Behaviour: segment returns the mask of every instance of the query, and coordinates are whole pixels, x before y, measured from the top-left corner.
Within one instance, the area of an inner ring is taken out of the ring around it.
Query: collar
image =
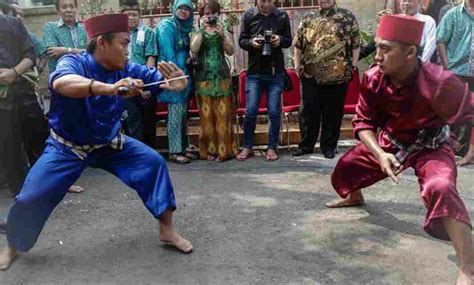
[[[259,9],[257,5],[256,7],[252,8],[252,10],[251,11],[253,16],[259,15],[259,14],[263,16],[263,14],[261,14]],[[269,15],[269,16],[271,15],[278,16],[278,8],[275,6],[273,6],[272,10]]]
[[[320,9],[320,14],[325,17],[332,15],[338,12],[338,8],[336,4],[333,7],[324,9]]]
[[[130,33],[132,33],[139,30],[143,29],[144,27],[143,23],[140,23],[136,28],[130,31]]]
[[[422,67],[422,62],[419,58],[418,61],[418,63],[416,67],[413,72],[409,75],[403,84],[400,88],[395,88],[389,76],[383,76],[386,81],[386,82],[390,84],[394,90],[399,89],[410,87],[414,86],[415,85],[417,81],[418,75]]]
[[[66,25],[65,24],[62,18],[60,18],[58,22],[57,27],[61,27]],[[76,18],[75,21],[74,25],[75,27],[78,23],[78,21]]]

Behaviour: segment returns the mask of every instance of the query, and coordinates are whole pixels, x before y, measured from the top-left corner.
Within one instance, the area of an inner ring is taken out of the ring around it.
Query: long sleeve
[[[178,65],[176,48],[175,44],[176,42],[175,38],[176,34],[174,30],[173,24],[167,21],[163,21],[158,27],[157,38],[158,42],[160,42],[159,56],[159,60],[162,61],[172,62]]]
[[[378,127],[377,120],[378,109],[377,102],[377,98],[369,88],[369,80],[367,74],[364,74],[364,76],[360,86],[360,94],[358,103],[356,107],[356,114],[353,119],[354,135],[356,139],[359,139],[358,132],[362,130],[372,130],[376,132]]]
[[[250,34],[249,25],[250,27],[250,14],[246,12],[242,17],[241,26],[240,28],[241,32],[239,36],[239,46],[243,49],[250,52],[251,51],[255,51],[255,48],[252,46],[251,41],[253,37],[254,36]]]
[[[281,48],[288,48],[290,47],[292,43],[291,26],[289,20],[289,18],[286,12],[284,12],[282,17],[281,18],[283,29],[281,36]]]
[[[425,45],[424,45],[422,57],[422,61],[427,62],[429,62],[434,53],[436,49],[436,24],[434,20],[430,17],[428,16],[426,18],[429,20],[425,21],[425,29],[424,33],[425,37]]]

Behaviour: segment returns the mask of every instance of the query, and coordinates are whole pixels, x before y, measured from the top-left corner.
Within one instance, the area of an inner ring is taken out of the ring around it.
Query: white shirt
[[[436,49],[436,23],[434,19],[430,16],[418,13],[412,16],[425,23],[424,27],[422,40],[421,43],[421,47],[423,48],[423,52],[421,58],[423,62],[429,62]]]

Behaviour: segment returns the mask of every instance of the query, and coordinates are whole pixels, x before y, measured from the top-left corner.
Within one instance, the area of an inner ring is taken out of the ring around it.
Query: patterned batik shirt
[[[43,28],[43,39],[45,48],[52,47],[63,47],[70,48],[85,49],[87,41],[87,36],[84,28],[82,24],[77,21],[76,22],[73,27],[66,26],[61,18],[58,22],[47,22]],[[58,59],[54,58],[50,58],[48,63],[48,67],[50,72],[54,71],[56,67]]]
[[[350,81],[352,74],[352,50],[360,47],[360,40],[359,29],[357,21],[353,14],[349,11],[335,6],[335,7],[327,9],[323,9],[319,12],[313,12],[307,15],[302,19],[293,42],[295,47],[302,50],[301,66],[299,72],[302,77],[315,79],[318,84],[327,85],[344,83]]]
[[[133,62],[144,65],[146,65],[149,56],[157,57],[158,55],[156,40],[156,36],[154,32],[149,28],[142,24],[137,28],[130,32],[129,57],[129,59]]]

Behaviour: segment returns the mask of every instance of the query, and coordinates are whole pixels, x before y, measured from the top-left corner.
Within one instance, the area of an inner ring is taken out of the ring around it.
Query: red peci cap
[[[377,37],[385,40],[403,43],[413,45],[420,46],[423,34],[424,22],[420,21],[415,18],[411,16],[401,15],[386,15],[380,18],[380,22],[377,29],[376,36]]]
[[[93,17],[88,19],[84,21],[84,27],[86,31],[88,39],[90,39],[99,35],[107,33],[117,33],[122,32],[129,33],[128,16],[125,14],[119,14],[105,14]]]

